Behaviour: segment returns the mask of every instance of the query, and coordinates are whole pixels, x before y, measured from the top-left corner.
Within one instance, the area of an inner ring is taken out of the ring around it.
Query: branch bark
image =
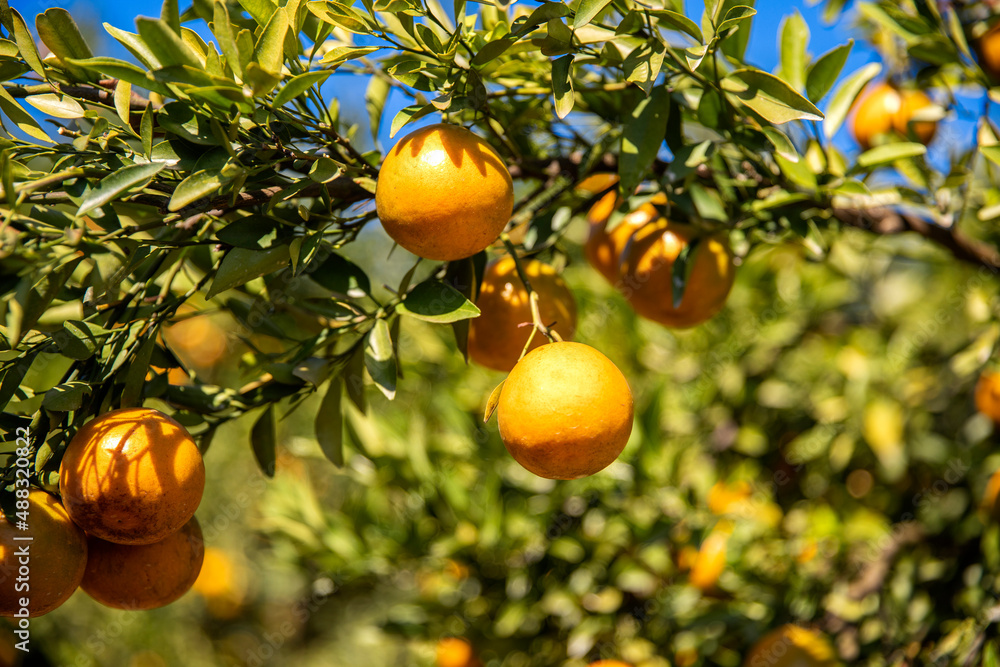
[[[41,84],[28,86],[18,85],[4,86],[6,92],[15,98],[23,98],[33,95],[53,93],[56,89],[69,96],[91,102],[114,106],[114,89],[117,84],[118,79],[106,79],[100,81],[98,86],[83,84]],[[149,101],[132,90],[130,101],[130,111],[144,111]]]

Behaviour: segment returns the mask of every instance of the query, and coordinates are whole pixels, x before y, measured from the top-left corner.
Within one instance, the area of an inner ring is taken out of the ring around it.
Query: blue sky
[[[777,46],[779,27],[782,17],[796,10],[801,12],[810,29],[810,53],[817,56],[846,41],[852,33],[853,11],[847,14],[834,24],[825,24],[821,19],[821,6],[811,7],[803,0],[789,0],[782,2],[765,0],[757,2],[757,12],[748,49],[748,61],[769,72],[776,68],[778,57]],[[135,0],[128,2],[105,0],[70,0],[59,5],[69,10],[80,24],[96,53],[131,59],[128,53],[102,29],[101,24],[106,22],[123,29],[134,30],[134,18],[139,15],[159,16],[160,0]],[[366,125],[367,115],[363,107],[363,81],[353,82],[351,77],[334,77],[329,84],[341,88],[337,91],[344,117]],[[380,140],[384,149],[394,142],[388,138],[389,122],[409,101],[395,91],[387,103]],[[879,60],[879,56],[863,42],[857,42],[844,71],[851,72],[867,63]],[[13,0],[11,4],[33,25],[34,15],[53,5],[53,0]],[[949,137],[969,136],[970,122],[950,118],[946,132]],[[849,152],[857,149],[843,129],[837,139],[838,146]],[[687,0],[688,14],[699,17],[703,7],[702,0]],[[938,140],[932,148],[944,151],[951,142]]]

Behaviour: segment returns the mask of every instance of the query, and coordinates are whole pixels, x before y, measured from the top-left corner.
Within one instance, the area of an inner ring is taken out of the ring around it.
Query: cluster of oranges
[[[496,405],[501,438],[511,455],[530,472],[552,479],[573,479],[594,474],[613,462],[625,447],[632,429],[633,405],[630,388],[623,374],[604,354],[585,344],[568,342],[576,330],[577,307],[572,293],[554,268],[535,259],[506,256],[488,265],[476,302],[481,314],[470,323],[468,343],[469,359],[488,368],[508,373]],[[513,183],[506,166],[489,144],[468,130],[454,125],[438,124],[416,130],[400,140],[383,161],[376,190],[376,208],[384,229],[400,246],[421,257],[442,262],[466,258],[491,246],[503,231],[513,212]],[[671,327],[692,327],[721,310],[735,278],[734,258],[724,234],[704,235],[692,226],[674,223],[659,215],[653,203],[666,204],[665,199],[656,199],[611,229],[611,216],[622,203],[609,191],[590,212],[591,232],[585,251],[593,266],[618,287],[639,315]],[[677,267],[682,257],[687,278],[683,295],[678,294]]]
[[[787,623],[763,636],[751,649],[743,661],[744,667],[833,667],[838,664],[832,647],[824,635],[812,629]],[[437,642],[437,667],[481,667],[482,663],[477,656],[471,644],[463,638],[447,637]],[[587,667],[634,667],[628,663],[613,659],[603,659],[590,663]],[[676,664],[690,664],[683,650],[676,657]]]
[[[183,426],[165,414],[151,409],[133,408],[111,411],[94,419],[78,430],[64,452],[60,466],[59,485],[61,502],[42,489],[29,492],[25,527],[0,522],[0,558],[6,575],[0,583],[0,615],[12,616],[26,606],[30,616],[42,615],[60,606],[79,586],[98,602],[113,608],[135,610],[158,608],[174,601],[191,588],[200,573],[204,552],[201,528],[193,515],[200,503],[205,483],[205,469],[200,451]],[[30,543],[30,556],[24,572],[17,548]],[[18,572],[26,581],[25,588],[16,584]]]

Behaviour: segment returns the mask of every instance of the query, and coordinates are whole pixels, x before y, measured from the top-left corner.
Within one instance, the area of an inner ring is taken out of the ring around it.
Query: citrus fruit
[[[689,575],[690,584],[704,592],[714,588],[725,567],[728,542],[731,530],[727,525],[722,524],[711,531],[702,544],[695,559]]]
[[[214,367],[225,356],[229,348],[226,332],[209,315],[193,315],[164,326],[162,336],[167,345],[186,366],[202,369]]]
[[[455,637],[448,637],[440,640],[437,645],[436,652],[436,662],[439,667],[477,667],[481,664],[475,655],[473,648],[470,643],[463,639]]]
[[[670,327],[685,328],[695,326],[709,319],[722,309],[735,280],[735,269],[732,252],[725,234],[701,236],[694,227],[661,219],[645,226],[633,234],[623,254],[621,272],[621,289],[633,308],[640,316]],[[679,304],[675,305],[673,288],[675,262],[687,246],[694,244],[687,256],[685,289]]]
[[[932,140],[936,130],[936,123],[932,121],[911,121],[916,113],[933,104],[929,97],[922,91],[914,90],[899,90],[890,84],[882,83],[872,88],[859,102],[855,110],[853,122],[853,133],[858,143],[865,151],[873,146],[877,137],[894,131],[906,139],[911,136],[925,145]]]
[[[995,423],[1000,423],[1000,373],[994,372],[983,372],[978,380],[975,388],[974,397],[976,409]]]
[[[816,631],[789,624],[781,627],[767,634],[754,645],[744,661],[744,667],[832,667],[837,664],[833,650],[825,637]]]
[[[513,208],[513,191],[512,180],[506,166],[489,144],[470,131],[456,125],[437,124],[416,130],[402,138],[387,155],[381,167],[376,189],[376,209],[384,229],[399,245],[418,256],[433,260],[453,260],[471,256],[493,243],[508,222]]]
[[[1000,489],[1000,469],[991,475],[983,495],[982,501],[980,505],[983,512],[990,518],[995,521],[1000,521]]]
[[[23,520],[27,527],[21,528],[0,516],[0,616],[10,617],[21,611],[23,598],[27,599],[28,616],[33,617],[43,615],[57,608],[70,597],[80,584],[87,561],[87,546],[85,533],[72,522],[68,514],[57,498],[44,491],[35,489],[28,492],[27,503],[26,516]]]
[[[608,232],[606,224],[618,202],[608,204],[605,200],[607,196],[596,203],[588,215],[590,226],[588,239],[584,246],[584,254],[590,264],[612,284],[616,283],[620,276],[620,266],[623,252],[631,236],[639,229],[659,216],[655,205],[664,205],[668,202],[665,195],[659,193],[650,200],[624,216],[617,226]]]
[[[588,667],[632,667],[627,663],[616,660],[600,660],[589,664]]]
[[[599,172],[588,175],[575,186],[575,191],[591,194],[597,194],[605,191],[617,184],[619,180],[618,174],[611,172]]]
[[[204,598],[208,611],[217,618],[226,619],[235,617],[242,607],[245,599],[246,584],[242,571],[230,556],[223,550],[206,546],[200,573],[192,588]]]
[[[145,610],[159,608],[176,600],[189,590],[197,579],[203,563],[204,551],[202,531],[197,519],[193,518],[179,530],[154,543],[137,545],[124,545],[105,541],[91,535],[87,537],[89,553],[86,570],[81,586],[86,593],[105,606],[128,610]]]
[[[519,361],[503,384],[497,407],[500,436],[507,450],[523,467],[539,476],[552,479],[575,479],[596,473],[614,461],[625,447],[633,426],[633,401],[629,385],[620,370],[603,354],[590,346],[573,342],[561,342],[544,345],[532,351]]]
[[[158,411],[144,408],[127,408],[106,413],[85,424],[75,435],[68,446],[61,461],[59,483],[63,501],[70,516],[76,524],[95,537],[122,544],[146,544],[155,542],[178,530],[192,517],[200,502],[205,484],[205,469],[200,451],[184,427],[170,417]]]
[[[499,371],[510,371],[517,362],[532,331],[532,315],[528,293],[517,272],[514,260],[508,256],[495,261],[487,268],[476,303],[482,314],[471,321],[468,342],[468,352],[471,359],[481,365]],[[522,261],[522,267],[533,289],[538,295],[539,313],[543,324],[550,326],[564,339],[571,339],[575,331],[577,314],[574,297],[564,281],[551,266],[536,260]],[[546,343],[546,337],[537,331],[532,337],[531,350]]]
[[[1000,22],[995,24],[975,42],[975,48],[977,53],[980,66],[992,82],[1000,82]]]
[[[748,483],[743,480],[730,484],[720,481],[711,488],[708,495],[708,507],[713,514],[720,515],[737,512],[744,508],[752,493],[752,489]]]

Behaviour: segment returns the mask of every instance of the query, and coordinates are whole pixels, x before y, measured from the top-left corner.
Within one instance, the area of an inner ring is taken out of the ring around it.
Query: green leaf
[[[369,278],[362,269],[352,262],[332,252],[320,265],[310,272],[310,276],[316,283],[340,296],[348,297],[350,292],[358,290],[365,294],[369,294],[371,290]]]
[[[671,281],[672,303],[672,307],[676,309],[680,308],[686,289],[691,270],[696,262],[692,261],[695,247],[699,245],[700,239],[696,238],[682,247],[672,266]]]
[[[321,62],[334,68],[344,62],[369,55],[383,48],[377,46],[357,47],[342,47],[333,48],[325,54]]]
[[[422,105],[416,104],[404,108],[397,113],[392,122],[390,129],[390,138],[393,138],[399,130],[412,121],[419,119],[433,112],[435,108],[433,104],[428,104]]]
[[[206,297],[210,299],[226,290],[240,286],[251,280],[274,272],[288,266],[290,260],[289,247],[283,245],[275,248],[259,251],[242,248],[233,248],[226,254],[221,263]]]
[[[0,109],[7,117],[11,119],[18,128],[30,136],[49,143],[55,143],[48,136],[35,119],[23,109],[5,89],[0,86]]]
[[[521,37],[527,34],[539,26],[553,19],[561,18],[571,15],[571,10],[566,5],[560,2],[543,2],[535,8],[529,16],[520,23],[522,19],[518,19],[511,28],[516,28],[510,33],[516,37]]]
[[[121,30],[104,22],[103,27],[110,34],[142,63],[151,70],[159,69],[162,65],[153,53],[139,35]]]
[[[881,70],[881,65],[877,63],[869,63],[855,72],[838,86],[827,106],[826,117],[823,125],[824,129],[824,135],[828,138],[832,138],[842,125],[855,101],[867,83],[873,79]]]
[[[319,407],[315,420],[315,432],[317,440],[326,458],[339,467],[344,466],[343,439],[343,415],[342,408],[343,380],[339,376],[333,378],[329,383],[325,394]]]
[[[376,143],[378,142],[378,133],[385,104],[390,88],[390,84],[381,77],[373,76],[370,80],[365,93],[365,106],[368,111],[370,128],[372,136]]]
[[[277,73],[267,70],[255,62],[248,62],[244,67],[244,82],[250,85],[254,96],[257,96],[270,93],[277,85],[281,79],[281,75]]]
[[[73,98],[67,95],[51,93],[32,95],[24,98],[29,104],[44,113],[57,118],[71,119],[82,118],[85,112],[82,106]]]
[[[361,413],[367,413],[367,403],[364,389],[365,353],[363,346],[357,345],[343,372],[343,377],[348,397]]]
[[[268,477],[273,477],[276,470],[276,427],[273,410],[273,404],[269,404],[264,410],[253,425],[250,436],[252,449],[256,460],[263,473]]]
[[[140,123],[140,135],[144,154],[149,160],[152,156],[153,126],[153,119],[154,111],[151,103],[147,103],[146,109],[143,113]]]
[[[57,385],[46,391],[42,403],[42,407],[47,410],[61,412],[76,410],[82,406],[84,398],[92,392],[91,384],[73,381]]]
[[[469,63],[476,67],[487,64],[507,51],[518,39],[511,37],[506,37],[485,44],[476,54]]]
[[[242,64],[226,2],[213,2],[213,21],[210,27],[228,64],[236,75],[242,78],[243,72]]]
[[[661,24],[665,22],[674,29],[687,34],[694,38],[700,44],[705,42],[702,31],[695,22],[683,14],[674,11],[663,9],[665,10],[648,10],[649,14],[659,19]]]
[[[498,405],[499,401],[505,381],[505,379],[495,387],[489,397],[484,412],[483,423],[488,422]]]
[[[721,49],[724,54],[737,61],[743,61],[751,30],[751,24],[748,24],[745,29],[738,30],[725,37],[721,29],[716,32],[723,38],[721,42]],[[753,9],[756,0],[722,0],[717,7],[715,17],[726,16],[722,23],[731,18],[735,18],[740,21],[748,19],[752,22],[752,15],[746,15],[746,8]]]
[[[552,85],[556,114],[560,119],[564,118],[572,111],[574,104],[574,95],[572,77],[573,54],[568,54],[552,61]]]
[[[104,205],[116,198],[123,193],[146,182],[165,167],[165,163],[148,163],[127,166],[102,179],[94,189],[87,193],[81,202],[76,216],[82,216],[94,209]]]
[[[265,26],[278,7],[270,0],[239,0],[239,3],[260,26]]]
[[[306,72],[298,75],[289,80],[276,95],[273,102],[274,106],[279,107],[301,95],[314,85],[321,85],[330,75],[332,71],[318,71],[316,72]]]
[[[730,73],[722,82],[722,88],[740,100],[745,105],[759,114],[766,120],[775,124],[782,124],[794,120],[822,120],[823,114],[807,99],[795,91],[785,82],[773,75],[754,68],[745,68]]]
[[[663,142],[670,110],[670,94],[663,85],[654,87],[650,96],[641,100],[632,111],[624,126],[619,162],[620,188],[622,192],[631,194],[644,178]]]
[[[216,233],[216,239],[233,246],[255,250],[263,250],[273,247],[279,242],[287,240],[290,236],[285,227],[276,221],[259,215],[251,215],[231,223]]]
[[[477,306],[452,286],[437,280],[429,280],[415,286],[397,307],[398,312],[423,320],[435,323],[449,323],[476,317],[481,313]]]
[[[175,187],[168,206],[169,211],[177,211],[202,198],[215,192],[234,178],[235,174],[225,177],[219,169],[202,169],[191,174]]]
[[[284,55],[284,41],[289,25],[288,16],[282,7],[274,12],[260,36],[255,46],[252,59],[266,71],[274,73],[280,73]]]
[[[805,90],[806,70],[808,63],[807,47],[809,39],[809,27],[797,9],[794,13],[785,17],[782,21],[780,31],[780,52],[781,74],[792,88],[801,92]]]
[[[857,166],[864,169],[870,169],[874,167],[892,163],[898,160],[924,155],[927,149],[923,144],[912,142],[899,142],[882,145],[871,149],[858,156]]]
[[[162,6],[160,19],[177,34],[181,33],[180,19],[178,3],[178,0],[164,0]]]
[[[61,8],[51,8],[36,16],[36,30],[41,40],[57,58],[63,61],[70,59],[84,59],[91,58],[93,54],[68,11]],[[78,68],[68,65],[69,72],[81,79],[88,78]]]
[[[800,157],[793,144],[789,138],[781,131],[773,127],[766,126],[762,128],[765,135],[775,148],[777,153],[783,157],[794,163],[799,161]]]
[[[306,4],[308,10],[320,19],[335,26],[356,34],[371,34],[372,30],[364,16],[349,6],[328,0],[314,0]]]
[[[10,9],[14,39],[16,43],[21,56],[33,71],[43,78],[47,78],[44,69],[41,59],[34,41],[25,21],[19,13],[14,9]]]
[[[53,339],[64,355],[77,360],[85,360],[91,358],[103,345],[110,332],[84,321],[71,320],[63,323],[62,329],[51,335]]]
[[[102,74],[106,76],[126,81],[132,84],[158,93],[162,95],[171,95],[170,89],[165,85],[149,76],[145,70],[138,66],[118,59],[105,57],[98,57],[86,59],[71,59],[67,61],[82,68]]]
[[[576,12],[573,23],[573,30],[578,29],[590,23],[612,0],[581,0]]]
[[[642,90],[648,96],[659,74],[666,51],[664,44],[655,38],[647,41],[631,51],[623,63],[623,68],[627,81],[636,83]]]
[[[133,360],[129,367],[126,377],[126,381],[122,393],[121,407],[131,407],[141,405],[142,401],[142,391],[150,364],[153,352],[156,346],[156,336],[149,336],[141,345],[137,351]]]
[[[757,13],[755,9],[749,6],[743,5],[739,5],[729,9],[724,20],[717,26],[716,31],[720,37],[726,37],[728,31],[739,27],[742,22],[752,18]]]
[[[824,54],[809,68],[806,83],[806,93],[808,98],[815,103],[819,101],[829,92],[842,70],[852,49],[854,41],[850,40],[846,44],[838,46]]]
[[[201,70],[205,67],[197,55],[183,39],[161,20],[140,17],[135,20],[139,34],[146,45],[159,62],[161,67],[166,67],[172,65],[184,65]]]
[[[394,398],[396,389],[397,369],[389,327],[385,319],[378,319],[368,335],[365,350],[365,366],[376,385],[390,401]]]
[[[983,155],[992,162],[1000,166],[1000,145],[994,145],[992,146],[980,146],[980,150]]]

